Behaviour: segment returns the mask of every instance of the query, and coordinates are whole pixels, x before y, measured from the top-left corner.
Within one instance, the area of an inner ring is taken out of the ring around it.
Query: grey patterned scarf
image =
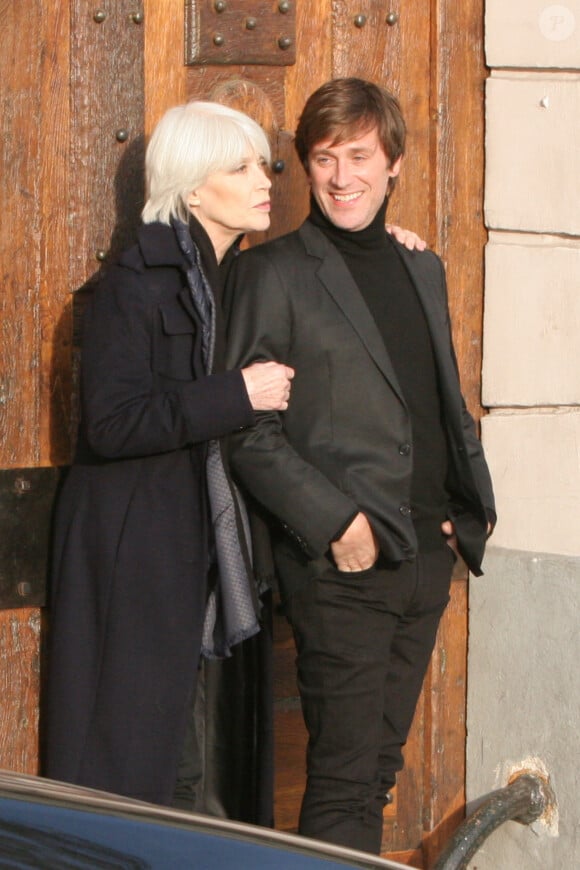
[[[248,523],[243,504],[236,494],[225,471],[219,440],[214,439],[207,442],[206,477],[214,538],[217,579],[209,594],[206,607],[201,654],[207,658],[219,658],[231,655],[231,647],[257,633],[259,625],[242,546],[239,535],[239,524],[242,524],[249,542]],[[206,374],[212,373],[216,328],[216,316],[214,295],[203,271],[199,250],[193,241],[188,226],[176,219],[173,223],[179,245],[188,263],[187,278],[194,306],[202,324],[202,348]]]

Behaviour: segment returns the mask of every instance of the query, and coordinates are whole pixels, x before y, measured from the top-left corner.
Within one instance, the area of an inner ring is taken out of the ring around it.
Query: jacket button
[[[411,515],[412,509],[410,505],[408,504],[402,504],[399,508],[400,513],[405,517],[409,517]]]
[[[399,454],[403,456],[407,456],[410,454],[411,450],[411,445],[408,443],[404,443],[399,446]]]

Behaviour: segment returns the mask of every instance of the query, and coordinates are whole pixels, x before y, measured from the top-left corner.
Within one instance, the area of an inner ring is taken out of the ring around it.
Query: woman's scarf
[[[206,606],[201,653],[205,658],[218,658],[230,656],[232,646],[256,634],[260,630],[254,597],[251,589],[243,546],[240,540],[239,524],[243,525],[248,540],[248,524],[242,502],[236,499],[225,469],[219,439],[207,441],[206,478],[214,538],[217,575],[215,584],[210,588]],[[187,261],[187,279],[193,303],[201,323],[203,359],[206,375],[213,372],[216,340],[216,300],[204,271],[198,246],[194,243],[189,226],[175,219],[173,225],[180,248]],[[197,224],[195,235],[204,230]]]

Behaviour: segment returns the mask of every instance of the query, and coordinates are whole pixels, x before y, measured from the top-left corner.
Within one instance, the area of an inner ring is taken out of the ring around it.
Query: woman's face
[[[221,170],[210,175],[204,183],[189,195],[187,202],[189,209],[206,230],[214,246],[219,262],[236,237],[246,232],[267,230],[270,224],[270,194],[271,182],[266,173],[267,164],[262,158],[254,154],[248,154],[233,170]]]

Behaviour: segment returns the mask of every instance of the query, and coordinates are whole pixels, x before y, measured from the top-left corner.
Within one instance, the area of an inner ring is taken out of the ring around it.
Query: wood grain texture
[[[430,867],[458,825],[463,821],[465,804],[466,683],[467,669],[467,577],[452,581],[449,605],[439,627],[438,638],[424,687],[424,694],[430,699],[425,712],[424,735],[425,745],[424,810],[423,821],[425,834],[423,844],[426,866]]]
[[[114,261],[122,250],[133,241],[139,223],[144,197],[144,104],[143,77],[144,53],[144,26],[133,19],[140,8],[138,0],[116,0],[107,4],[103,22],[95,21],[95,6],[87,0],[71,0],[70,73],[67,83],[71,105],[69,124],[69,189],[67,223],[69,244],[67,299],[58,336],[70,343],[70,354],[62,370],[68,370],[71,386],[71,440],[76,432],[78,398],[75,347],[78,343],[82,312],[90,287],[100,274],[103,256],[105,263]]]
[[[295,649],[291,628],[278,606],[273,616],[274,636],[274,698],[275,746],[275,824],[277,829],[296,833],[301,802],[306,782],[305,764],[307,735],[303,720],[296,680]]]
[[[53,277],[57,286],[63,282],[61,253],[68,250],[60,228],[66,226],[65,215],[53,206],[48,187],[61,179],[58,162],[64,140],[54,126],[61,115],[62,90],[57,85],[62,67],[67,65],[67,21],[59,15],[47,15],[42,2],[4,3],[0,11],[0,88],[2,127],[0,142],[0,192],[4,213],[0,226],[1,291],[0,302],[0,468],[33,467],[49,460],[52,450],[51,424],[54,383],[51,379],[53,331],[59,316],[45,280],[52,232],[56,267]],[[40,610],[34,609],[0,611],[0,767],[34,774],[38,767],[38,713],[40,658]],[[60,86],[67,89],[68,71]],[[51,145],[55,150],[54,157],[50,156]],[[58,42],[62,26],[62,43]]]
[[[101,24],[94,21],[95,6],[88,0],[71,0],[71,156],[70,171],[76,182],[71,186],[69,215],[72,239],[69,264],[71,290],[81,288],[99,268],[96,251],[103,250],[111,260],[133,239],[143,202],[143,127],[144,123],[143,92],[143,26],[134,22],[131,16],[138,6],[133,0],[112,0],[107,5],[107,16]],[[119,131],[125,131],[126,139],[118,139]]]
[[[0,768],[34,774],[38,769],[38,700],[40,689],[40,659],[39,654],[41,618],[39,609],[28,609],[16,611],[0,611],[0,696],[2,700],[0,707]]]
[[[2,105],[2,135],[0,139],[0,190],[4,215],[0,223],[0,258],[2,273],[2,291],[0,295],[0,462],[3,468],[37,463],[39,457],[40,399],[36,384],[41,364],[40,347],[41,313],[39,294],[40,268],[40,207],[42,138],[40,132],[42,116],[43,36],[42,28],[30,28],[30,21],[43,19],[42,2],[33,2],[26,4],[5,3],[0,18],[0,74]],[[27,34],[26,50],[22,52],[23,34]]]
[[[184,65],[184,0],[143,0],[144,17],[144,127],[146,136],[150,135],[155,125],[167,109],[175,105],[183,104],[188,98],[187,87],[187,71]]]
[[[333,75],[332,58],[332,51],[334,39],[333,18],[332,10],[333,4],[330,0],[316,0],[316,2],[298,2],[296,14],[297,51],[296,64],[286,70],[284,87],[285,107],[283,128],[290,134],[294,134],[304,104],[309,95]]]
[[[72,364],[72,292],[86,283],[98,268],[96,249],[115,251],[124,245],[137,223],[142,197],[143,62],[142,29],[131,16],[140,6],[133,0],[116,0],[107,4],[105,20],[100,25],[92,18],[97,8],[86,0],[71,0],[49,9],[40,2],[2,4],[0,19],[0,87],[3,133],[0,139],[0,185],[6,217],[0,224],[0,255],[2,267],[0,366],[0,468],[61,465],[70,461],[74,424],[75,387]],[[0,766],[35,772],[38,764],[38,717],[41,659],[39,610],[19,610],[0,613],[0,681],[3,699],[0,726]],[[128,139],[121,144],[114,135],[121,128],[128,129]]]
[[[433,97],[432,112],[437,130],[432,157],[435,187],[433,200],[436,210],[436,249],[446,263],[453,331],[464,393],[468,407],[477,419],[481,414],[481,373],[483,317],[483,262],[486,234],[483,219],[484,131],[484,84],[486,75],[483,54],[484,0],[466,0],[460,4],[445,0],[433,0]]]
[[[67,4],[59,4],[52,15],[44,16],[46,52],[40,83],[40,93],[42,112],[40,134],[44,145],[40,154],[40,264],[39,287],[40,323],[39,378],[38,382],[40,418],[39,435],[39,465],[63,465],[70,461],[74,433],[72,415],[73,385],[71,363],[72,308],[68,275],[70,229],[70,104],[69,81],[70,16]]]

